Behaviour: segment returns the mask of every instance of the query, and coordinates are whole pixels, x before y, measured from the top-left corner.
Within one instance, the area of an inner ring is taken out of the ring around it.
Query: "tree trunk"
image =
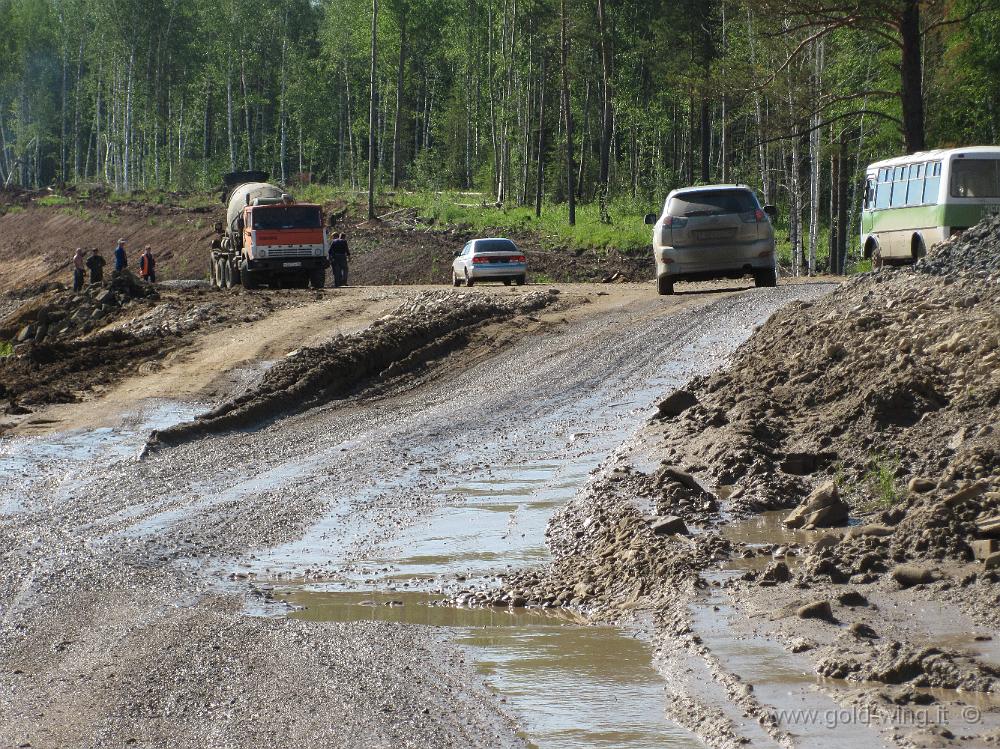
[[[902,45],[901,66],[901,90],[904,138],[906,150],[910,153],[925,150],[924,109],[922,90],[922,71],[921,48],[922,36],[920,26],[920,0],[904,0],[899,25]]]
[[[613,60],[608,37],[604,0],[597,0],[597,14],[602,71],[602,108],[598,184],[598,196],[601,223],[609,223],[610,219],[608,211],[609,187],[609,168],[612,128],[612,96],[611,81]]]
[[[286,77],[287,45],[288,41],[287,34],[288,12],[286,8],[283,20],[282,29],[281,68],[280,72],[279,113],[280,140],[279,153],[281,184],[286,185],[288,180],[287,173],[287,132],[286,91]]]
[[[701,181],[708,184],[711,180],[711,113],[709,100],[706,96],[701,99],[700,120],[701,150]]]
[[[573,134],[568,62],[570,44],[567,26],[566,0],[560,0],[560,31],[562,82],[562,93],[565,125],[566,147],[566,168],[568,211],[568,222],[570,226],[575,226],[575,209],[576,205],[575,194],[573,157]]]
[[[536,219],[541,216],[544,185],[545,132],[545,123],[544,119],[545,109],[546,79],[546,69],[547,55],[543,52],[542,56],[539,86],[539,103],[538,126],[539,130],[536,175],[535,208]]]
[[[588,80],[586,84],[583,111],[583,124],[581,130],[581,149],[577,173],[577,198],[582,200],[584,198],[583,191],[583,185],[585,178],[586,158],[590,127],[589,115],[590,103],[590,81]]]
[[[397,68],[395,109],[392,152],[392,173],[391,184],[394,189],[399,187],[401,166],[400,159],[400,152],[402,107],[405,63],[407,19],[408,10],[405,5],[400,8],[399,18],[400,32],[400,48]]]
[[[368,160],[368,220],[376,219],[375,202],[375,167],[376,133],[377,91],[376,66],[377,56],[377,32],[378,0],[372,0],[371,48],[370,69],[370,98]]]
[[[837,161],[838,165],[838,178],[836,183],[838,208],[836,221],[837,225],[837,265],[832,267],[832,272],[839,274],[844,274],[848,243],[849,221],[848,185],[851,174],[847,168],[847,141],[846,130],[840,133]]]

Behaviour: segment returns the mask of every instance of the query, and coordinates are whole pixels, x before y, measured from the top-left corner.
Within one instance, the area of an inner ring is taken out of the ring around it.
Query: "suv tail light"
[[[664,217],[663,225],[664,227],[673,228],[683,228],[688,222],[688,218],[668,216]]]
[[[760,222],[765,220],[766,215],[764,211],[758,208],[751,212],[741,214],[741,217],[744,223]]]

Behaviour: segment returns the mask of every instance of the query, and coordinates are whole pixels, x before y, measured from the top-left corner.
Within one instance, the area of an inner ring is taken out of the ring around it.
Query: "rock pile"
[[[1000,278],[1000,215],[993,215],[962,233],[932,248],[928,255],[917,263],[916,270],[920,272],[955,279],[973,278],[997,282]]]
[[[47,294],[36,303],[23,307],[10,318],[0,322],[0,333],[16,331],[12,336],[15,344],[22,347],[14,353],[23,353],[25,344],[67,340],[88,333],[113,321],[124,308],[139,300],[155,301],[159,297],[154,287],[141,281],[129,272],[116,274],[107,282],[89,285],[78,293],[64,290]]]
[[[681,405],[665,401],[658,417],[663,426],[665,458],[674,464],[692,467],[719,484],[733,487],[734,510],[747,512],[793,507],[817,485],[835,478],[842,499],[854,505],[895,502],[909,477],[924,476],[937,480],[982,479],[1000,473],[1000,283],[996,271],[1000,258],[1000,219],[992,219],[947,244],[922,263],[921,269],[893,269],[857,277],[820,302],[796,302],[774,316],[739,350],[729,370],[689,382]]]

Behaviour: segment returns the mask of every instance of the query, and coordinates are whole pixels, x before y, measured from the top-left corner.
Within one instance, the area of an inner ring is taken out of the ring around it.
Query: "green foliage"
[[[567,205],[544,203],[541,218],[535,218],[534,207],[505,206],[500,208],[482,203],[484,196],[447,192],[401,192],[394,196],[394,204],[416,209],[420,221],[429,226],[458,226],[479,234],[531,232],[539,237],[544,245],[552,247],[568,247],[594,249],[600,251],[615,249],[626,252],[640,252],[651,246],[651,229],[642,222],[647,209],[632,199],[613,200],[609,208],[611,224],[601,223],[598,204],[589,204],[577,207],[577,225],[570,227],[567,221]]]
[[[13,354],[14,346],[12,342],[8,341],[4,341],[0,340],[0,358],[10,357]]]
[[[287,0],[281,4],[243,0],[0,0],[0,177],[28,187],[77,182],[110,182],[118,199],[139,198],[174,206],[219,185],[220,175],[232,169],[264,169],[305,200],[352,202],[367,180],[368,103],[377,102],[376,173],[381,198],[405,188],[425,197],[407,198],[435,222],[509,231],[538,230],[551,244],[638,249],[648,244],[648,229],[638,220],[676,186],[723,180],[748,183],[782,208],[780,255],[790,263],[788,216],[796,191],[804,224],[808,222],[809,168],[820,169],[818,259],[826,264],[833,157],[847,176],[851,244],[856,243],[858,187],[866,162],[901,152],[900,47],[891,2],[813,36],[817,20],[832,16],[777,1],[603,3],[607,23],[598,25],[596,1],[566,0],[568,37],[566,102],[576,129],[571,149],[579,199],[578,227],[568,228],[566,130],[561,84],[559,4],[547,0],[458,2],[387,0],[380,5],[374,98],[369,79],[371,3],[364,0]],[[1000,117],[1000,8],[968,0],[920,4],[923,26],[938,28],[921,39],[929,146],[996,141]],[[602,144],[608,144],[612,224],[597,222]],[[479,191],[488,204],[502,191],[504,207],[474,209],[455,204],[478,202],[453,193]],[[538,162],[542,162],[543,217],[537,221],[531,212]],[[809,154],[807,129],[822,120],[819,153]],[[546,102],[541,154],[537,108],[543,88]],[[601,50],[609,50],[607,92]],[[601,132],[606,92],[609,130]],[[792,166],[793,145],[801,158],[797,175]],[[343,187],[295,186],[318,181]],[[833,0],[811,0],[820,8]]]
[[[891,508],[901,500],[901,493],[897,477],[901,466],[899,460],[882,454],[876,454],[869,457],[863,472],[858,479],[853,481],[849,479],[842,464],[837,466],[834,479],[840,491],[850,503],[867,512],[871,512]]]
[[[39,197],[35,202],[38,206],[53,207],[71,205],[74,201],[70,198],[56,194]]]

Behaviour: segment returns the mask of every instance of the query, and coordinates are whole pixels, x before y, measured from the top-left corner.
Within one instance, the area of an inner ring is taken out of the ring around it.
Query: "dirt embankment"
[[[954,700],[914,690],[931,687],[1000,692],[1000,661],[972,647],[996,637],[995,607],[1000,593],[1000,219],[992,219],[944,245],[916,267],[869,274],[853,280],[819,302],[794,304],[774,316],[741,348],[728,369],[693,381],[665,400],[640,440],[614,459],[591,486],[553,519],[547,535],[556,560],[547,568],[512,574],[499,590],[472,591],[460,597],[463,603],[581,607],[599,618],[619,618],[640,607],[655,611],[667,672],[684,673],[692,657],[743,712],[753,716],[774,741],[787,741],[787,728],[712,648],[710,636],[692,612],[707,600],[724,601],[751,631],[799,657],[817,674],[855,687],[824,686],[841,702],[885,715],[894,705]],[[676,718],[718,745],[737,743],[740,732],[718,707],[686,698],[675,703]],[[944,726],[903,725],[886,718],[886,732],[901,730],[908,740],[947,742],[958,735]],[[794,516],[751,541],[744,529],[763,511],[781,508],[784,517],[799,504]],[[994,727],[963,725],[969,736],[998,738]],[[805,540],[794,534],[824,527]]]
[[[0,358],[0,401],[6,401],[4,412],[16,416],[43,404],[79,402],[137,372],[156,369],[164,358],[191,345],[202,333],[259,320],[277,310],[323,298],[324,292],[285,290],[277,292],[246,293],[241,290],[224,294],[200,287],[152,287],[127,274],[77,292],[43,288],[19,304],[13,312],[0,320],[0,340],[13,340],[12,354]]]
[[[136,260],[144,245],[149,244],[158,260],[157,271],[160,280],[207,278],[207,253],[213,234],[212,224],[222,219],[221,205],[186,206],[180,201],[151,204],[135,201],[109,203],[101,193],[84,199],[72,194],[65,205],[38,204],[38,195],[0,196],[0,293],[44,282],[71,282],[71,260],[75,247],[98,248],[108,260],[118,238],[125,239],[130,252]],[[364,285],[449,283],[453,253],[477,235],[461,229],[412,227],[392,219],[370,222],[344,203],[330,203],[326,211],[339,217],[336,230],[346,232],[352,251],[350,283]],[[545,246],[535,234],[521,233],[512,235],[529,257],[529,277],[544,278],[557,282],[617,280],[628,281],[646,280],[654,277],[651,251],[631,254],[613,250],[599,252],[581,248],[553,248]]]
[[[560,292],[554,289],[507,297],[472,294],[451,291],[427,292],[376,321],[368,329],[348,335],[340,335],[322,346],[301,348],[291,353],[268,371],[260,382],[248,392],[226,401],[195,420],[154,432],[149,439],[150,446],[175,444],[212,433],[253,425],[268,419],[307,409],[355,390],[374,378],[385,380],[410,371],[467,344],[471,336],[483,325],[535,312],[555,302]]]

